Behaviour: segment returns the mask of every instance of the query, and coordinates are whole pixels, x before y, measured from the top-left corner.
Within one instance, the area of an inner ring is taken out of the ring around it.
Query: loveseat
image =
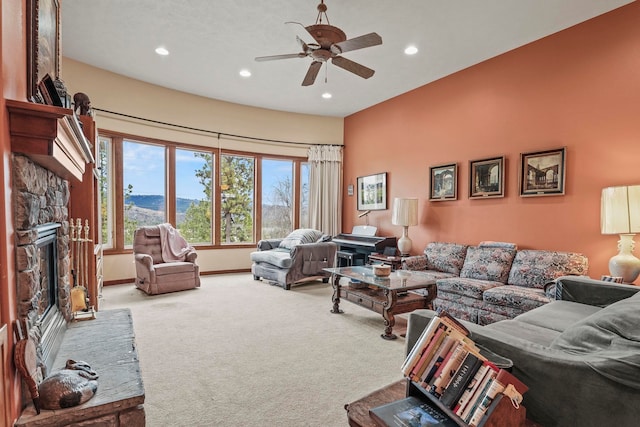
[[[432,304],[435,310],[445,310],[456,317],[483,325],[500,320],[509,319],[547,303],[553,299],[553,295],[545,293],[545,285],[557,278],[566,275],[587,275],[588,261],[584,255],[576,253],[539,250],[517,250],[516,245],[512,243],[494,242],[482,242],[476,246],[443,242],[433,242],[428,244],[424,251],[424,255],[406,258],[403,262],[404,269],[428,272],[436,281],[437,295]]]
[[[321,279],[327,284],[330,274],[323,271],[323,268],[332,268],[335,263],[337,245],[330,241],[331,237],[317,230],[311,229],[297,229],[282,239],[264,239],[259,241],[257,246],[258,250],[250,254],[252,265],[251,270],[255,280],[263,279],[281,285],[284,289],[289,290],[293,284],[300,283],[305,281]]]
[[[575,276],[566,276],[555,280],[554,301],[508,320],[503,320],[484,326],[462,321],[475,342],[512,361],[514,375],[530,388],[524,395],[523,404],[526,408],[528,418],[546,427],[561,426],[637,426],[640,419],[640,407],[637,403],[640,389],[640,287],[616,284]],[[406,347],[411,349],[423,330],[437,312],[430,310],[416,310],[409,315]]]

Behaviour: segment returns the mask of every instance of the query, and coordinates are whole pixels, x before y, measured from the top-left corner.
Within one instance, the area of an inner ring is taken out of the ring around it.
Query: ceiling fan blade
[[[310,66],[308,70],[302,83],[302,86],[308,86],[313,84],[322,65],[322,62],[317,61],[313,61]]]
[[[294,24],[288,26],[291,27],[292,31],[296,37],[298,40],[298,38],[307,45],[312,44],[317,42],[315,40],[308,31],[303,24],[298,22],[288,21],[284,24]]]
[[[346,52],[364,48],[382,44],[382,39],[377,33],[373,32],[365,35],[346,40],[342,42],[336,43],[331,46],[331,51],[336,54],[338,54]]]
[[[373,76],[375,72],[374,70],[355,62],[341,56],[337,56],[332,59],[332,63],[337,66],[355,74],[363,78],[367,79]]]
[[[298,58],[302,58],[307,56],[307,54],[303,52],[300,53],[292,54],[275,55],[269,56],[256,57],[255,60],[259,62],[264,61],[278,60],[283,59]]]

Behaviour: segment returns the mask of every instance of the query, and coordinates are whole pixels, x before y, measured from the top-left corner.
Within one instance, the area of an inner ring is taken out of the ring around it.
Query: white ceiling
[[[300,52],[295,35],[308,37],[300,27],[284,22],[295,21],[307,25],[315,24],[319,0],[63,0],[62,5],[62,51],[64,56],[123,75],[158,85],[211,98],[270,109],[339,117],[346,116],[478,63],[631,2],[626,0],[325,0],[330,24],[341,28],[349,39],[375,31],[383,38],[382,45],[344,53],[343,56],[375,70],[375,76],[365,80],[331,64],[321,70],[314,85],[302,88],[301,83],[311,62],[309,57],[265,62],[255,62],[254,57]],[[408,56],[402,52],[411,43],[419,47],[418,55]],[[170,56],[160,57],[153,50],[161,44],[170,51]],[[240,69],[248,69],[253,73],[250,78],[239,77]],[[320,96],[326,91],[334,96],[327,101]]]

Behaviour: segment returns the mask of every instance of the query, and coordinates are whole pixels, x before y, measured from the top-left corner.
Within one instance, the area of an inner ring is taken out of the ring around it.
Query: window
[[[97,158],[102,238],[107,254],[125,252],[132,247],[134,231],[139,227],[167,222],[173,224],[192,245],[202,247],[238,245],[254,245],[259,239],[283,237],[298,226],[308,227],[308,196],[309,166],[303,158],[219,150],[211,147],[189,146],[172,142],[129,136],[103,131],[99,138],[100,150]],[[258,170],[261,175],[260,187],[257,178]]]
[[[212,244],[212,234],[212,175],[214,155],[206,152],[181,149],[176,149],[175,162],[176,177],[175,181],[176,203],[176,227],[190,244]]]
[[[262,159],[261,169],[262,183],[262,239],[283,237],[289,234],[293,229],[293,220],[294,216],[293,207],[293,160]]]
[[[109,172],[112,162],[112,142],[110,138],[100,137],[98,143],[98,158],[96,159],[98,176],[98,196],[100,199],[99,208],[100,206],[99,217],[99,224],[101,231],[101,239],[104,248],[110,248],[114,246],[113,242],[114,240],[113,233],[114,229],[113,212],[113,187]]]
[[[253,231],[254,227],[254,205],[255,160],[253,157],[234,155],[222,155],[220,169],[220,238],[221,244],[255,242]]]
[[[166,222],[166,206],[165,183],[166,168],[165,155],[165,147],[125,140],[123,144],[123,199],[124,243],[126,247],[133,244],[133,233],[139,226],[155,225]]]

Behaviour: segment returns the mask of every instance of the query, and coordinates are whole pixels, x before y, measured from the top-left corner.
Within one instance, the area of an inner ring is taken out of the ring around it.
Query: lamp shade
[[[601,234],[617,234],[640,233],[640,185],[634,185],[632,186],[621,186],[604,188],[602,191],[601,202]]]
[[[413,226],[418,224],[418,198],[395,198],[394,201],[392,217],[392,224],[403,226]]]

